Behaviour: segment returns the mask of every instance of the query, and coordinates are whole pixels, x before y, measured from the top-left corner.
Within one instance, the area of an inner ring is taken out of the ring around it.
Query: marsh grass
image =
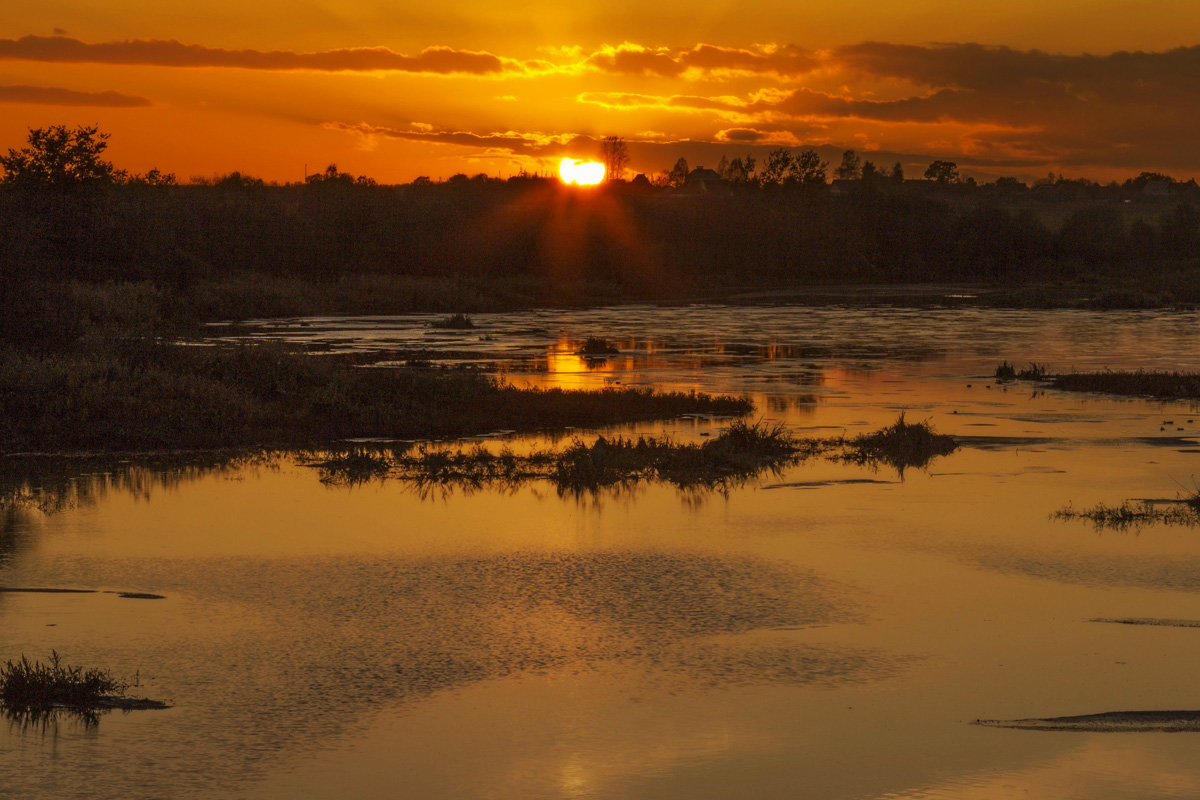
[[[995,369],[994,377],[997,381],[1006,382],[1015,380],[1044,381],[1049,378],[1048,365],[1031,362],[1028,368],[1019,370],[1011,363],[1004,361]]]
[[[585,339],[578,353],[583,356],[598,357],[618,354],[619,350],[609,342],[609,340],[603,337],[596,337],[592,336]]]
[[[511,490],[536,479],[550,482],[560,495],[630,489],[647,482],[664,482],[686,491],[724,491],[767,473],[779,474],[784,468],[817,456],[871,466],[890,465],[902,474],[906,467],[925,467],[932,458],[952,452],[956,447],[952,437],[936,434],[928,422],[909,424],[901,417],[896,423],[880,431],[855,438],[809,439],[793,437],[783,425],[736,420],[714,437],[701,443],[679,443],[666,436],[599,436],[590,442],[577,438],[560,449],[545,449],[519,455],[504,447],[497,453],[480,444],[466,448],[430,444],[402,453],[377,448],[374,452],[315,457],[308,464],[321,470],[322,482],[346,486],[384,476],[407,481],[423,493],[435,488],[471,490],[485,488]]]
[[[1200,373],[1137,370],[1133,371],[1109,371],[1085,373],[1071,373],[1053,377],[1051,387],[1069,391],[1094,392],[1134,396],[1148,396],[1166,399],[1191,399],[1200,398]]]
[[[0,452],[146,451],[232,447],[302,447],[361,437],[402,439],[458,437],[502,428],[523,431],[600,426],[617,423],[672,418],[689,412],[741,416],[753,409],[748,399],[621,388],[587,391],[519,388],[497,382],[475,371],[396,368],[367,369],[293,352],[279,346],[183,347],[149,339],[95,344],[87,350],[37,355],[0,347]]]
[[[31,661],[24,655],[17,661],[8,661],[0,669],[0,704],[9,718],[27,724],[49,721],[58,711],[65,711],[78,716],[87,725],[97,724],[101,711],[113,709],[159,709],[168,707],[166,703],[140,698],[128,698],[125,693],[132,683],[114,677],[109,671],[95,668],[86,668],[65,664],[57,652],[52,650],[48,662]]]
[[[1091,521],[1097,529],[1128,530],[1154,524],[1190,526],[1200,526],[1200,505],[1194,500],[1155,502],[1127,500],[1115,506],[1101,503],[1086,509],[1075,510],[1071,505],[1050,514],[1051,519],[1064,521],[1081,520]]]
[[[952,453],[959,446],[952,436],[937,433],[928,421],[909,423],[902,412],[896,422],[891,425],[874,432],[857,436],[840,442],[842,451],[838,456],[841,460],[868,466],[888,465],[902,475],[907,468],[924,469],[934,458]]]
[[[431,323],[432,327],[440,329],[463,330],[470,330],[476,327],[473,321],[468,315],[461,313],[457,313],[442,318]]]

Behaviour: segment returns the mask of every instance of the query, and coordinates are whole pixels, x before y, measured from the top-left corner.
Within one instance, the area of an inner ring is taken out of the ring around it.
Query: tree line
[[[299,184],[278,186],[236,172],[201,184],[182,184],[159,172],[131,176],[102,160],[107,136],[92,128],[32,132],[29,146],[0,157],[0,280],[152,281],[174,292],[195,283],[251,272],[320,282],[365,274],[458,278],[524,276],[547,281],[600,281],[667,294],[672,284],[781,286],[829,282],[896,282],[949,280],[1020,282],[1075,279],[1082,275],[1185,272],[1200,302],[1200,200],[1194,187],[1151,172],[1111,186],[1052,177],[1032,187],[1014,180],[976,186],[958,177],[954,162],[933,162],[923,184],[904,180],[902,168],[879,169],[848,150],[833,175],[854,186],[839,193],[828,187],[824,163],[811,151],[777,150],[760,167],[752,155],[724,161],[714,170],[732,190],[699,198],[619,182],[586,197],[529,174],[502,180],[480,176],[388,186],[329,167]],[[1167,187],[1176,194],[1142,204],[1151,186]],[[673,171],[684,187],[692,172],[682,160]]]

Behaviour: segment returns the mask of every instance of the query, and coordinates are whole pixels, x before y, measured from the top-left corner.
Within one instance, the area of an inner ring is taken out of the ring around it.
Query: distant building
[[[707,193],[720,190],[724,184],[718,173],[711,169],[698,167],[689,172],[683,188],[689,192]]]

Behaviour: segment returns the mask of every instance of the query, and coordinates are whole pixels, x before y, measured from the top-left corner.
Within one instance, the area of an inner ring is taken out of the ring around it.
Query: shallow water
[[[267,321],[218,336],[286,337],[321,350],[375,353],[385,363],[409,357],[482,363],[515,383],[588,387],[617,384],[752,394],[762,415],[806,436],[873,430],[904,412],[964,441],[960,451],[906,474],[814,461],[721,494],[682,493],[665,485],[574,499],[538,483],[510,491],[421,495],[397,481],[333,488],[288,454],[247,465],[169,472],[108,466],[99,474],[44,477],[71,490],[62,509],[13,511],[0,521],[0,586],[98,588],[95,594],[0,593],[0,659],[59,651],[67,660],[141,678],[135,693],[173,701],[171,710],[106,714],[94,728],[64,717],[43,726],[0,725],[0,795],[52,798],[332,798],[389,796],[431,798],[1189,798],[1200,795],[1200,735],[987,729],[971,721],[1200,707],[1193,674],[1200,628],[1096,623],[1097,618],[1200,620],[1200,528],[1152,527],[1122,533],[1048,519],[1061,506],[1178,495],[1200,471],[1200,409],[1192,405],[1061,393],[989,379],[1000,359],[1068,368],[1200,368],[1199,314],[761,307],[636,308],[475,316],[474,331],[433,330],[428,317]],[[720,431],[721,420],[690,419],[627,428],[695,440]],[[585,336],[605,336],[623,352],[599,363],[574,353]],[[106,590],[155,592],[166,600],[128,600]]]

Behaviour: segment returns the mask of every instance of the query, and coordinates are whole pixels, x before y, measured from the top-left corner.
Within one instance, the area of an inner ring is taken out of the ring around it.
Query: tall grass
[[[664,482],[685,490],[723,490],[816,456],[868,465],[888,464],[902,473],[906,467],[925,467],[932,458],[952,452],[956,447],[952,437],[936,434],[927,422],[909,424],[901,417],[895,424],[879,431],[851,439],[803,439],[792,436],[782,425],[736,420],[716,436],[701,443],[679,443],[666,436],[613,437],[601,435],[589,443],[577,438],[560,450],[541,450],[518,456],[506,448],[497,454],[480,445],[465,449],[441,446],[421,446],[405,453],[378,448],[370,454],[357,453],[314,457],[309,464],[320,469],[323,481],[336,484],[351,484],[379,477],[392,477],[410,482],[423,491],[433,487],[472,489],[487,487],[512,489],[531,480],[548,480],[560,494],[578,494],[616,488],[631,488],[645,482]]]
[[[1185,399],[1200,398],[1200,373],[1137,370],[1133,371],[1111,371],[1067,374],[1056,376],[1050,385],[1054,388],[1072,391],[1097,392],[1135,396],[1149,396],[1166,399]]]
[[[498,383],[477,372],[463,370],[365,369],[330,360],[312,358],[271,345],[224,347],[182,347],[145,339],[97,344],[86,350],[38,355],[0,347],[0,452],[49,451],[134,451],[257,446],[312,446],[355,437],[434,438],[471,435],[495,429],[530,430],[595,427],[622,422],[670,418],[687,413],[743,415],[752,408],[748,399],[621,388],[587,391],[518,388]]]
[[[129,684],[115,678],[105,670],[68,665],[64,663],[58,653],[52,650],[49,660],[45,663],[39,661],[31,662],[23,654],[19,661],[8,661],[0,669],[0,701],[8,710],[17,712],[44,711],[56,708],[65,708],[82,711],[95,709],[107,698],[123,695]]]

